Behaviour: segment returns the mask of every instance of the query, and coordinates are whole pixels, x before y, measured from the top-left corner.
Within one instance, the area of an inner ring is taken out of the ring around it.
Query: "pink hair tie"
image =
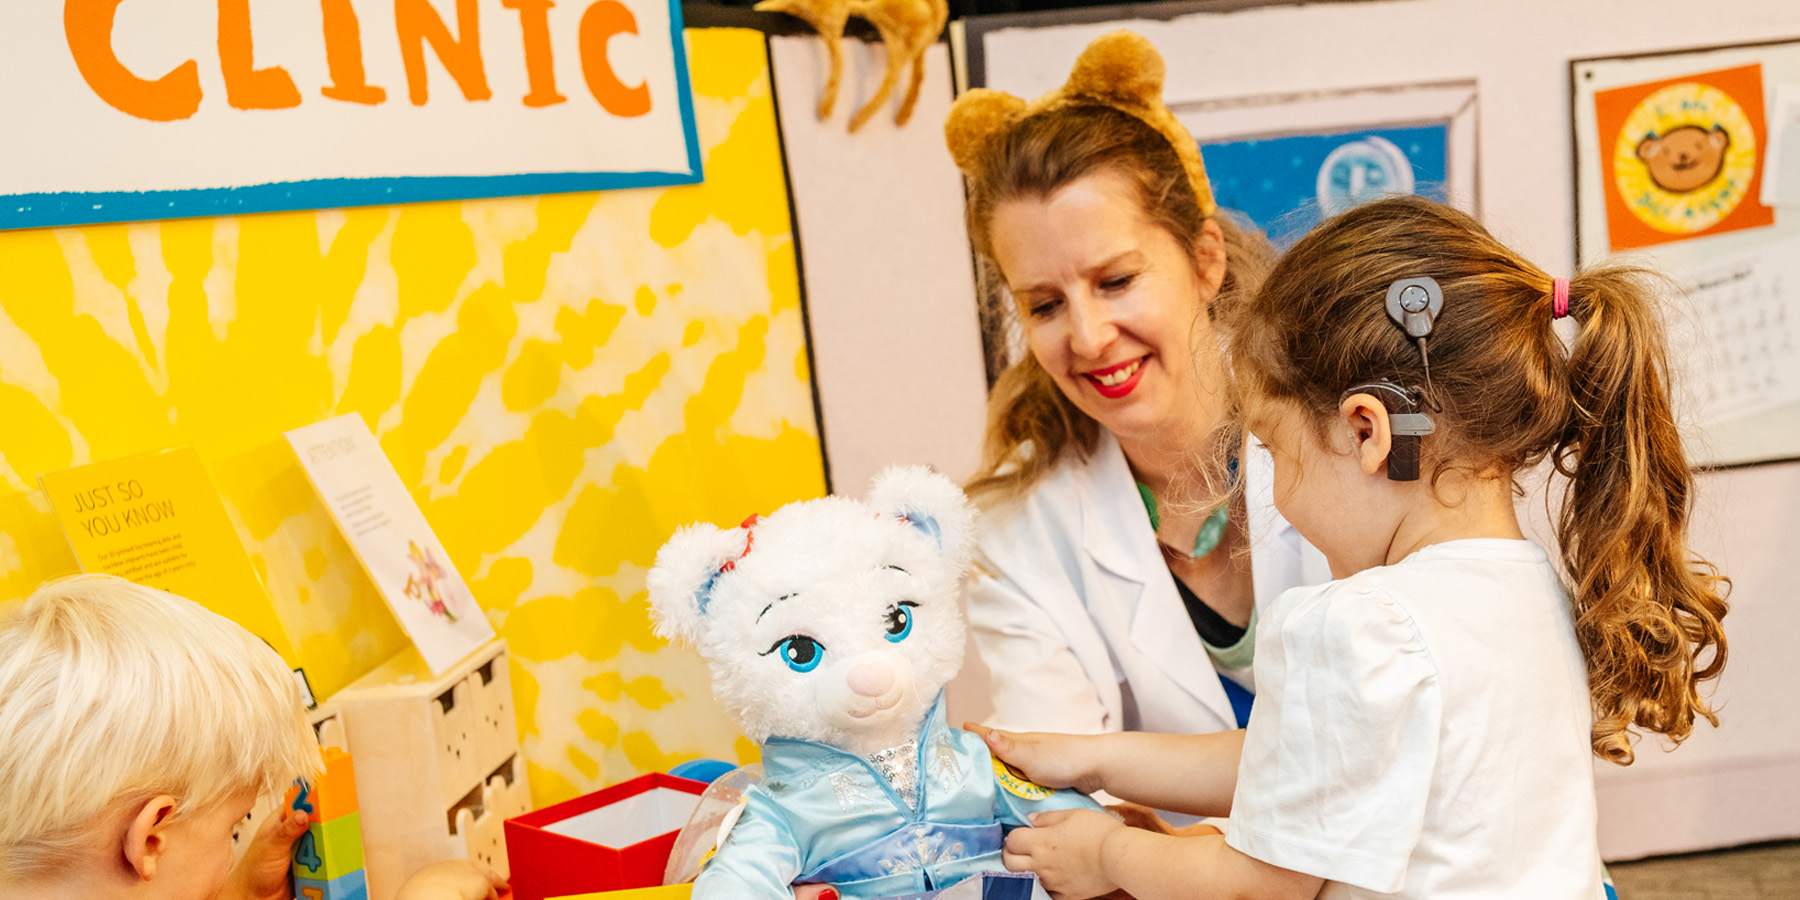
[[[1559,319],[1565,317],[1569,314],[1569,279],[1555,278],[1553,282],[1553,319]]]

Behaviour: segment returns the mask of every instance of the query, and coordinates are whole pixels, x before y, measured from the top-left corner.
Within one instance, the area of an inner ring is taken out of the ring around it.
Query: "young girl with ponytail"
[[[987,732],[991,749],[1037,783],[1095,790],[1161,808],[1232,817],[1228,835],[1184,838],[1125,828],[1102,814],[1051,813],[1007,839],[1008,866],[1035,869],[1055,896],[1076,898],[1124,888],[1136,897],[1603,897],[1590,755],[1629,765],[1635,728],[1684,740],[1697,717],[1717,721],[1699,686],[1722,671],[1726,580],[1686,543],[1693,479],[1670,408],[1669,370],[1650,276],[1612,265],[1557,280],[1497,241],[1469,216],[1414,197],[1363,205],[1324,224],[1290,250],[1252,300],[1215,306],[1242,418],[1275,458],[1276,506],[1325,555],[1337,581],[1288,591],[1265,611],[1254,656],[1259,699],[1246,731],[1205,735],[1114,734],[1094,737]],[[1567,480],[1555,529],[1561,565],[1523,536],[1515,510],[1518,474],[1546,460]],[[1567,344],[1552,322],[1572,317],[1576,336]]]

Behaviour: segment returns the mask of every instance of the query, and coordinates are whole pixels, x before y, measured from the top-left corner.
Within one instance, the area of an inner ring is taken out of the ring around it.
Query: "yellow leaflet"
[[[68,541],[84,571],[112,574],[183,596],[235,622],[271,645],[292,669],[301,665],[293,643],[281,621],[195,448],[185,447],[145,453],[43,474],[39,480]]]

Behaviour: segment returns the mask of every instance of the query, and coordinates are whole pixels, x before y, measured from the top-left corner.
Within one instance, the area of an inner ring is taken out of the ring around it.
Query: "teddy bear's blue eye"
[[[886,639],[890,642],[898,643],[904,640],[909,636],[913,626],[913,615],[910,609],[918,605],[911,601],[903,601],[889,609],[886,618]]]
[[[795,635],[783,640],[778,646],[782,658],[791,670],[801,673],[809,672],[817,668],[822,658],[824,648],[813,638],[802,635]]]

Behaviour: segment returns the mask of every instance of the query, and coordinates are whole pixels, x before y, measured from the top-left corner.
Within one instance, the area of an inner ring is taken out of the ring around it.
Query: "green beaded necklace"
[[[1216,549],[1222,539],[1228,520],[1228,504],[1220,507],[1210,514],[1199,529],[1190,558],[1195,559],[1204,557]],[[1143,501],[1149,517],[1153,532],[1160,528],[1160,519],[1156,500],[1150,488],[1142,483],[1135,483]]]

